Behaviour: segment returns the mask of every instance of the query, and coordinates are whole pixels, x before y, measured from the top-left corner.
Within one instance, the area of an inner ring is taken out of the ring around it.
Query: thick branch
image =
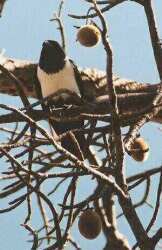
[[[0,57],[0,63],[7,69],[15,75],[18,79],[22,80],[23,84],[23,88],[26,96],[31,97],[36,97],[34,88],[35,84],[38,80],[36,75],[37,67],[37,63],[30,61],[21,60],[2,57]],[[107,83],[106,78],[106,73],[103,71],[95,69],[84,69],[79,68],[81,76],[81,80],[85,91],[85,95],[92,98],[92,96],[98,96],[106,94]],[[117,93],[130,92],[138,92],[143,91],[149,87],[150,89],[150,84],[139,83],[135,81],[126,79],[122,79],[116,76],[113,76],[113,80],[116,88]],[[4,93],[10,95],[17,95],[15,86],[12,79],[10,79],[4,74],[0,70],[0,93]],[[155,88],[152,86],[153,90]]]
[[[141,111],[145,107],[152,101],[158,91],[160,84],[151,85],[149,84],[144,84],[129,80],[113,76],[113,80],[118,97],[118,101],[119,109],[120,114],[124,115],[125,113],[130,114]],[[34,90],[34,86],[37,80],[36,72],[37,64],[29,61],[25,61],[14,59],[5,58],[1,58],[0,61],[3,66],[11,72],[19,79],[22,81],[22,87],[27,97],[35,97],[36,95]],[[105,72],[94,69],[86,69],[84,70],[80,69],[81,79],[86,98],[91,101],[96,99],[96,97],[107,94],[108,89]],[[101,96],[99,101],[97,97],[97,106],[96,103],[93,107],[90,105],[83,105],[82,107],[78,107],[74,114],[87,113],[97,113],[101,114],[101,111],[107,110],[108,113],[108,107],[104,108],[107,104],[107,100],[102,100]],[[0,93],[3,93],[11,95],[17,95],[16,85],[15,87],[14,81],[5,74],[1,72],[0,75]],[[19,119],[15,117],[0,117],[1,123],[6,122],[15,121],[19,121]],[[37,120],[43,119],[42,117],[46,118],[46,115],[38,111],[36,111],[33,118]],[[152,119],[161,123],[161,111],[158,116],[157,116]],[[72,113],[72,109],[70,112]],[[100,109],[99,111],[98,106]]]

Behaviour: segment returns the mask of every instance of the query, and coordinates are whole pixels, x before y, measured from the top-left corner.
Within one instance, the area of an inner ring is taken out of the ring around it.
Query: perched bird
[[[36,92],[37,92],[38,98],[46,97],[52,94],[61,89],[67,89],[75,92],[83,96],[81,85],[80,75],[75,64],[66,55],[64,51],[57,41],[48,40],[43,43],[37,70],[37,77],[39,81]],[[83,123],[84,122],[78,121],[63,122],[51,121],[51,125],[55,132],[59,135],[68,131],[68,130],[75,129],[82,127]],[[64,147],[69,151],[74,154],[81,159],[80,151],[72,139],[70,134],[62,139],[61,143],[63,147]],[[80,146],[81,150],[83,150],[84,139],[85,140],[84,136],[80,134],[74,133],[75,136]],[[57,107],[60,107],[62,104],[57,103]],[[46,104],[49,107],[51,104],[51,102]]]

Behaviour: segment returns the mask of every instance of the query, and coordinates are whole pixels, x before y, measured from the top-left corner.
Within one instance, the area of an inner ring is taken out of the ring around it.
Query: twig
[[[38,248],[38,236],[36,232],[31,228],[32,227],[26,224],[21,224],[21,226],[22,226],[26,229],[32,234],[33,238],[33,244],[31,250],[37,250]]]
[[[162,48],[160,44],[160,38],[159,36],[157,27],[156,22],[154,15],[152,4],[152,0],[144,0],[144,4],[143,4],[147,20],[150,33],[150,36],[153,50],[154,54],[155,60],[159,74],[160,79],[162,80]]]
[[[107,6],[101,9],[101,13],[103,13],[109,10],[119,4],[127,0],[118,0],[118,1],[107,5]],[[93,18],[97,16],[97,15],[95,12],[94,14],[88,15],[78,15],[70,14],[68,15],[72,18],[78,19],[82,19]],[[92,0],[91,2],[93,2]]]
[[[151,220],[149,224],[146,229],[146,232],[149,232],[151,228],[154,224],[157,218],[157,215],[159,211],[160,207],[160,202],[162,190],[162,171],[160,177],[159,182],[159,186],[157,192],[157,196],[155,209]]]
[[[62,47],[64,50],[65,52],[66,50],[66,45],[65,36],[65,32],[63,24],[61,17],[61,13],[63,8],[64,0],[62,0],[60,3],[58,11],[59,12],[54,14],[54,18],[50,19],[50,21],[57,21],[59,26],[59,28],[58,28],[60,31],[62,43]]]

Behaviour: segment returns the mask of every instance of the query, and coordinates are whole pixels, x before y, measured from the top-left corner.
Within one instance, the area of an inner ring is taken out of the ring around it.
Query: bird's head
[[[64,66],[65,64],[65,60],[66,56],[64,51],[61,46],[60,46],[58,42],[51,40],[47,40],[43,42],[42,47],[42,48],[39,61],[39,67],[47,73],[56,73],[61,70]]]

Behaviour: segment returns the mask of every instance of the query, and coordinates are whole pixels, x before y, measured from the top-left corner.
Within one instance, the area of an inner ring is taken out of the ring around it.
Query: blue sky
[[[155,83],[159,81],[151,46],[146,20],[142,6],[129,1],[124,3],[105,14],[109,29],[109,36],[114,52],[114,73],[124,78],[128,78],[144,82]],[[49,22],[57,8],[59,1],[48,0],[44,1],[40,0],[30,0],[26,1],[20,0],[8,0],[5,6],[3,14],[0,20],[0,31],[1,35],[0,44],[0,48],[5,48],[8,56],[15,58],[26,59],[38,61],[42,42],[47,39],[52,39],[59,40],[60,38],[55,23]],[[74,20],[67,16],[68,13],[84,14],[86,9],[87,4],[83,5],[83,1],[71,0],[65,1],[64,16],[64,22],[66,29],[66,35],[68,47],[68,54],[77,64],[83,67],[93,67],[105,70],[105,53],[101,44],[94,48],[89,49],[81,46],[76,40],[76,29],[72,26],[85,24],[85,20]],[[10,214],[1,215],[0,244],[1,248],[5,250],[26,250],[30,249],[26,240],[28,236],[26,232],[19,226],[25,215],[25,210],[23,206]],[[127,156],[127,171],[128,175],[150,168],[153,166],[158,167],[162,161],[162,156],[161,151],[162,147],[160,125],[156,124],[148,124],[141,131],[142,135],[146,138],[149,143],[151,148],[151,152],[149,160],[145,163],[141,164],[134,162]],[[103,243],[103,239],[101,235],[97,240],[88,242],[79,235],[75,226],[73,233],[83,250],[93,250],[95,245],[97,250],[102,249]],[[162,37],[162,0],[153,0],[157,21],[159,31]],[[11,97],[4,95],[0,95],[1,103],[7,103],[11,105],[20,105],[19,98]],[[127,235],[131,244],[134,240],[126,224],[123,219],[119,219],[119,227],[121,231]],[[152,214],[152,210],[147,207],[138,209],[144,223],[148,222],[148,216]],[[138,189],[133,197],[136,201],[138,194],[140,195],[141,189]],[[94,189],[88,185],[82,195],[86,194],[87,188]],[[152,185],[154,191],[156,187],[155,181]],[[154,201],[154,197],[150,196],[150,202]],[[38,219],[33,218],[36,224]],[[2,206],[6,205],[2,201]],[[36,214],[35,210],[33,213]]]

